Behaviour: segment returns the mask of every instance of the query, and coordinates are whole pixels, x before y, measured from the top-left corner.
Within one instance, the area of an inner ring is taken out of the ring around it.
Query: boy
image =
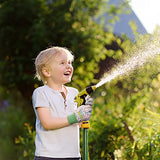
[[[73,59],[73,55],[66,48],[60,47],[52,47],[40,52],[35,61],[36,73],[37,78],[43,81],[44,85],[35,89],[32,96],[33,106],[36,116],[36,134],[35,143],[36,147],[35,156],[35,160],[71,160],[80,160],[81,155],[79,149],[79,123],[85,120],[89,120],[91,115],[92,107],[92,99],[88,96],[86,99],[86,104],[77,108],[76,104],[74,102],[74,98],[78,93],[77,89],[70,87],[63,85],[71,81],[73,70],[72,63]]]

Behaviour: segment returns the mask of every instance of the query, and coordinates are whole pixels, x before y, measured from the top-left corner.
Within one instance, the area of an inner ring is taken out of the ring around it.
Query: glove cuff
[[[71,124],[78,123],[75,113],[72,114],[68,116],[67,117],[68,122]]]

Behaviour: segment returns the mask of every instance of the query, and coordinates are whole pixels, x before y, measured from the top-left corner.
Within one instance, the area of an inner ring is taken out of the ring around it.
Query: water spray
[[[124,76],[129,74],[133,71],[139,68],[148,62],[153,60],[156,56],[160,54],[160,42],[159,35],[160,37],[159,33],[158,35],[150,37],[150,39],[143,45],[141,49],[137,49],[131,57],[125,61],[120,62],[110,73],[104,74],[103,78],[99,81],[96,85],[88,87],[80,92],[75,98],[75,100],[78,104],[78,106],[85,104],[85,97],[95,91],[95,89],[105,84],[118,77],[119,76]]]
[[[152,61],[156,56],[160,54],[160,46],[159,33],[158,35],[154,37],[150,37],[152,38],[151,41],[150,41],[143,46],[143,49],[141,49],[135,52],[133,56],[132,56],[126,61],[122,63],[120,63],[115,67],[113,71],[112,70],[109,74],[105,74],[101,80],[95,85],[94,86],[90,86],[80,92],[75,98],[75,102],[77,102],[78,106],[86,104],[85,103],[85,98],[88,94],[89,95],[95,91],[96,89],[97,88],[114,79],[118,77],[118,76],[122,76],[126,75],[130,73],[136,69],[141,67],[143,65],[149,61]],[[83,160],[88,160],[88,128],[90,127],[89,122],[90,121],[84,121],[82,125],[83,131]]]

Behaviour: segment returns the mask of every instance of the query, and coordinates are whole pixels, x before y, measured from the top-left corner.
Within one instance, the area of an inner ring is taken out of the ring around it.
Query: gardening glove
[[[92,112],[92,107],[93,99],[89,97],[86,97],[86,103],[85,105],[81,105],[80,108],[79,106],[75,112],[67,117],[68,121],[70,124],[77,123],[84,121],[88,121],[90,119]]]
[[[85,98],[85,105],[89,105],[92,106],[93,102],[93,100],[88,94]]]

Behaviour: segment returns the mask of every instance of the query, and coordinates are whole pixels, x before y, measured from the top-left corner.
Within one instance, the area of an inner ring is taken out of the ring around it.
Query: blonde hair
[[[49,65],[53,56],[53,55],[64,52],[67,54],[69,60],[73,61],[74,57],[72,54],[73,53],[66,48],[62,47],[53,46],[53,47],[46,49],[40,52],[36,58],[35,61],[36,74],[35,77],[39,78],[37,79],[41,81],[42,80],[44,84],[46,83],[46,79],[42,71],[43,68],[45,67],[49,67]]]

